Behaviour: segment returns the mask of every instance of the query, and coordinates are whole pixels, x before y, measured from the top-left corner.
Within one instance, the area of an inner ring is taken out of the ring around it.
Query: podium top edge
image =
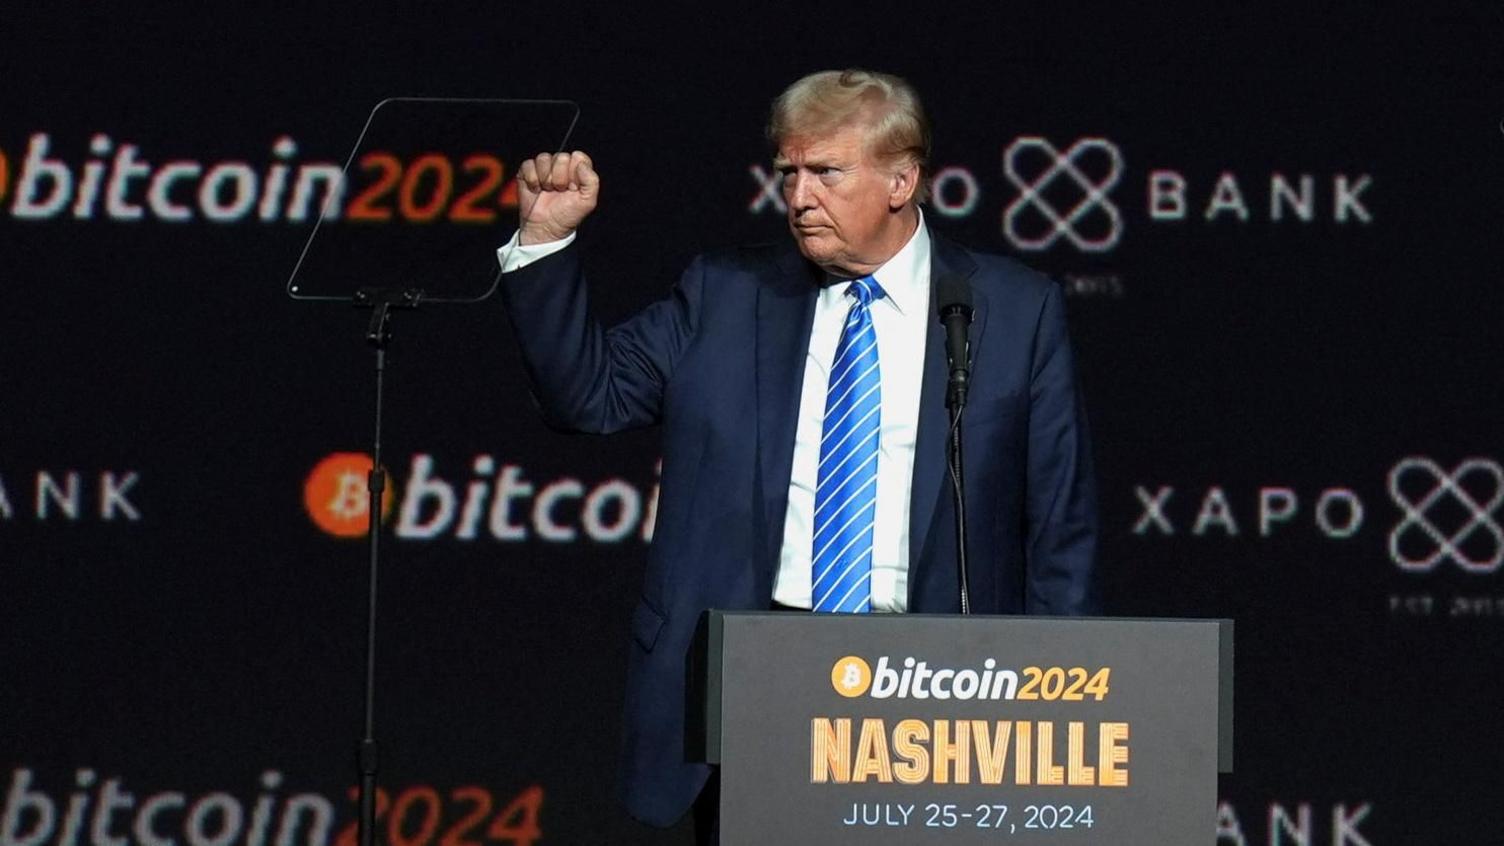
[[[1019,614],[977,614],[971,615],[927,613],[819,614],[802,614],[786,611],[770,611],[707,609],[706,613],[713,617],[734,618],[781,618],[804,619],[939,619],[962,620],[971,619],[1035,623],[1144,623],[1167,624],[1179,623],[1196,624],[1234,624],[1233,618],[1150,617],[1029,615]]]

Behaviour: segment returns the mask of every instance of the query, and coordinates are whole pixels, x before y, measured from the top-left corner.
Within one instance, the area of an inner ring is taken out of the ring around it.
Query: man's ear
[[[920,177],[920,168],[917,162],[911,161],[893,171],[890,185],[889,200],[890,210],[897,210],[910,203],[917,190]]]

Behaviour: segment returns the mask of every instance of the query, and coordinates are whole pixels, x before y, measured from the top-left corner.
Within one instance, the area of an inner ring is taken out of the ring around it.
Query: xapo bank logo
[[[1504,468],[1489,458],[1468,458],[1449,470],[1426,457],[1410,457],[1396,464],[1389,473],[1387,486],[1390,497],[1401,510],[1402,518],[1389,533],[1388,547],[1391,558],[1402,569],[1413,572],[1430,572],[1448,561],[1469,573],[1496,573],[1504,561],[1504,534],[1500,525],[1498,511],[1504,500]]]
[[[1264,221],[1281,226],[1324,223],[1366,225],[1374,221],[1368,195],[1373,185],[1372,175],[1361,170],[1262,171],[1223,164],[1215,177],[1194,178],[1191,168],[1156,162],[1139,172],[1130,168],[1130,157],[1120,143],[1106,137],[1089,136],[1063,142],[1036,135],[1021,135],[1003,145],[999,165],[982,167],[949,162],[935,168],[927,210],[941,217],[963,219],[975,215],[989,192],[1000,191],[1000,233],[1016,250],[1036,252],[1065,247],[1086,254],[1105,254],[1120,244],[1131,225],[1178,226]],[[747,168],[757,188],[746,205],[750,214],[785,214],[781,175],[758,163]]]
[[[1122,234],[1122,214],[1107,194],[1120,180],[1124,164],[1118,146],[1103,138],[1081,138],[1062,152],[1044,138],[1030,136],[1017,138],[1004,152],[1004,174],[1019,193],[1003,213],[1003,233],[1017,249],[1044,250],[1063,237],[1082,252],[1104,252],[1117,244]],[[1065,199],[1052,200],[1064,185]]]
[[[1267,485],[1241,489],[1219,484],[1184,486],[1161,484],[1134,486],[1137,515],[1130,526],[1130,535],[1145,541],[1237,540],[1251,542],[1277,537],[1349,544],[1360,550],[1383,549],[1393,569],[1390,580],[1373,582],[1377,589],[1386,590],[1389,614],[1406,618],[1487,618],[1504,620],[1504,592],[1499,591],[1497,579],[1504,565],[1504,527],[1500,523],[1504,502],[1504,468],[1494,457],[1472,456],[1452,464],[1419,454],[1396,460],[1380,477],[1360,486],[1336,486],[1306,490],[1291,485]]]
[[[142,522],[143,510],[139,501],[141,474],[135,470],[113,470],[87,471],[76,469],[45,469],[24,473],[0,473],[0,522],[26,520],[41,523],[87,523],[94,522],[129,524]]]
[[[616,543],[651,540],[657,505],[657,481],[644,485],[613,477],[591,483],[569,476],[539,481],[520,464],[502,462],[487,454],[476,455],[462,466],[461,477],[447,476],[434,455],[419,453],[412,455],[403,478],[390,478],[383,494],[383,514],[395,537],[412,541],[489,539],[509,543],[534,541]],[[367,479],[373,464],[369,456],[361,453],[334,453],[317,462],[304,481],[303,506],[313,524],[328,535],[345,538],[362,536],[368,531],[370,499]]]
[[[835,692],[846,698],[869,696],[874,699],[999,700],[1048,700],[1080,701],[1090,696],[1099,701],[1107,695],[1110,676],[1110,668],[1099,668],[1092,672],[1080,667],[1071,668],[1026,666],[1020,670],[1000,669],[995,658],[987,658],[977,667],[931,667],[928,661],[907,657],[897,663],[886,655],[879,657],[875,669],[862,657],[850,655],[839,659],[832,666],[830,681]]]
[[[148,155],[139,145],[98,132],[83,146],[67,145],[46,132],[31,133],[20,156],[0,149],[0,207],[19,220],[75,219],[133,223],[151,220],[173,223],[313,222],[323,210],[327,219],[369,224],[397,222],[415,224],[490,224],[517,205],[515,180],[507,180],[507,167],[497,156],[482,152],[454,154],[431,152],[408,158],[380,150],[365,152],[352,166],[348,185],[338,163],[301,160],[299,144],[288,134],[275,138],[262,162],[238,159],[212,160]]]
[[[1393,565],[1406,572],[1423,573],[1451,567],[1477,574],[1492,574],[1504,564],[1504,534],[1498,514],[1504,502],[1504,469],[1493,457],[1468,457],[1450,468],[1428,456],[1408,456],[1394,463],[1386,472],[1383,487],[1396,517],[1384,527],[1386,546]],[[1373,517],[1370,506],[1354,486],[1330,486],[1312,493],[1287,485],[1261,485],[1243,494],[1222,484],[1201,485],[1188,492],[1175,485],[1139,485],[1133,489],[1138,511],[1130,532],[1137,537],[1239,537],[1266,538],[1303,529],[1329,541],[1346,541],[1360,536]]]
[[[1125,184],[1126,157],[1118,143],[1102,137],[1086,137],[1060,147],[1041,136],[1019,136],[1003,150],[1002,171],[1016,193],[1003,212],[1002,232],[1019,251],[1043,251],[1063,242],[1084,253],[1105,253],[1121,243],[1126,226],[1123,208],[1132,203],[1143,209],[1142,220],[1151,225],[1228,222],[1245,223],[1258,219],[1274,223],[1308,224],[1318,222],[1369,224],[1374,218],[1364,199],[1374,180],[1368,173],[1271,172],[1250,174],[1246,169],[1223,168],[1210,185],[1196,185],[1183,169],[1159,165],[1148,169],[1141,187]]]

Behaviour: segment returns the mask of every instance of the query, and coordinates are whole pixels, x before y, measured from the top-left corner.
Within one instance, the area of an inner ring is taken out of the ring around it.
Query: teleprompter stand
[[[368,476],[368,583],[364,697],[364,729],[358,752],[359,795],[358,842],[362,846],[374,844],[375,799],[378,768],[378,749],[375,737],[375,667],[380,536],[382,525],[382,502],[387,482],[381,451],[386,347],[391,338],[390,319],[393,309],[416,309],[424,293],[419,289],[361,288],[352,299],[356,307],[372,309],[364,340],[374,348],[374,388],[372,466]]]
[[[363,339],[375,350],[372,464],[368,474],[368,577],[363,704],[364,724],[357,755],[359,795],[358,844],[372,846],[377,842],[375,798],[379,772],[376,732],[378,599],[383,504],[389,481],[382,460],[384,378],[394,312],[416,309],[420,303],[476,303],[489,299],[501,281],[496,249],[514,222],[520,225],[528,210],[517,208],[516,191],[502,178],[528,156],[562,150],[578,118],[578,108],[566,101],[422,98],[395,98],[382,101],[371,111],[337,183],[326,189],[321,213],[287,284],[287,293],[296,300],[343,303],[371,311]]]

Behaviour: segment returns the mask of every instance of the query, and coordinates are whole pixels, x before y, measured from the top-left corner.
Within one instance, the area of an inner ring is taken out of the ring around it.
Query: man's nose
[[[810,175],[796,172],[792,178],[792,184],[787,187],[787,203],[792,210],[805,210],[816,207],[815,196]]]

